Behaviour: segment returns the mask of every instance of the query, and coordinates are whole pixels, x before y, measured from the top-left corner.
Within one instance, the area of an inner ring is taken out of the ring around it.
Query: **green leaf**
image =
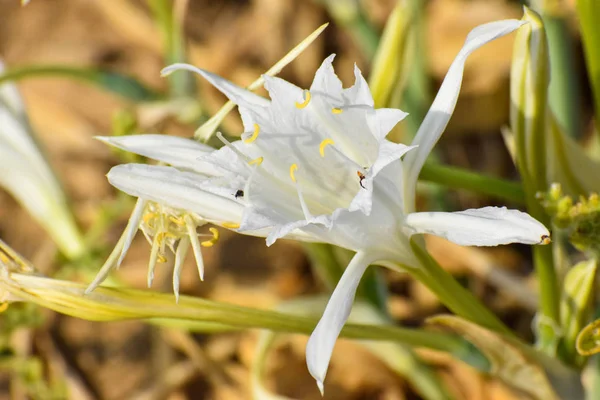
[[[75,67],[52,65],[32,65],[18,68],[13,68],[0,75],[0,83],[30,78],[51,77],[57,77],[78,80],[95,85],[102,89],[136,102],[151,101],[159,99],[161,95],[147,87],[134,78],[126,75],[115,72],[92,68]]]

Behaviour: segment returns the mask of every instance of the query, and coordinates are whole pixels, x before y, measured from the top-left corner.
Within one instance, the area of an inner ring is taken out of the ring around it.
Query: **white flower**
[[[75,257],[81,255],[84,249],[83,241],[67,205],[67,199],[60,185],[43,155],[35,142],[24,105],[17,87],[9,83],[0,84],[0,187],[8,191],[46,230],[65,254],[70,257]],[[4,71],[4,66],[0,61],[0,73]]]
[[[410,235],[425,233],[441,236],[460,244],[486,246],[517,242],[532,244],[545,242],[550,234],[545,227],[526,213],[504,208],[488,207],[453,213],[437,212],[414,212],[415,187],[419,172],[426,158],[443,131],[454,109],[461,83],[465,59],[473,50],[520,27],[521,21],[509,20],[483,25],[473,30],[451,67],[443,84],[412,145],[396,144],[384,139],[391,128],[406,116],[401,110],[374,108],[370,91],[359,70],[355,69],[355,85],[344,90],[332,67],[333,56],[327,58],[317,72],[310,90],[303,90],[281,79],[265,77],[271,101],[243,89],[209,72],[178,63],[165,69],[165,74],[181,69],[191,70],[200,74],[238,105],[244,126],[241,140],[230,143],[220,136],[226,146],[210,152],[190,140],[188,149],[181,139],[165,136],[153,136],[150,145],[147,136],[102,139],[109,143],[172,165],[156,166],[133,164],[115,166],[108,175],[109,181],[118,188],[142,199],[192,213],[204,221],[246,234],[266,237],[268,246],[281,237],[335,244],[356,251],[333,294],[326,309],[307,346],[307,363],[321,390],[334,344],[349,314],[359,281],[369,264],[390,261],[411,268],[419,268],[419,262],[410,249]]]

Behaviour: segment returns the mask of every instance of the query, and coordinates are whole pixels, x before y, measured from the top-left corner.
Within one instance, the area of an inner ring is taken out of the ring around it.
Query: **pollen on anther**
[[[260,128],[258,124],[255,123],[254,126],[254,130],[251,136],[244,140],[244,143],[250,143],[254,142],[257,138],[260,132]]]
[[[311,94],[309,90],[304,90],[304,96],[305,98],[303,102],[301,103],[296,102],[295,104],[296,108],[301,109],[305,108],[309,103],[311,99]]]
[[[201,242],[201,245],[204,247],[211,247],[218,241],[219,237],[219,232],[216,228],[212,227],[208,230],[213,234],[213,238],[212,238],[209,240]]]
[[[240,227],[240,225],[239,223],[231,222],[224,222],[221,224],[224,228],[231,229],[236,229]]]
[[[264,158],[262,156],[248,162],[248,164],[253,165],[258,165],[262,164]]]
[[[340,114],[344,111],[340,108],[334,108],[336,107],[332,108],[332,110],[331,110],[333,114]]]
[[[326,146],[335,144],[333,140],[329,138],[326,138],[320,143],[319,148],[319,152],[321,156],[321,157],[325,157],[325,150]]]
[[[296,182],[295,172],[298,168],[298,165],[295,163],[290,166],[290,168],[289,173],[291,178],[293,182]]]
[[[542,235],[541,239],[540,244],[545,245],[550,244],[552,240],[551,239],[548,235]]]

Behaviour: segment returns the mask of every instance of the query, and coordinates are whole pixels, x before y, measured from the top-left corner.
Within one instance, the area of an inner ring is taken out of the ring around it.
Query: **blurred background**
[[[23,8],[18,0],[0,0],[0,55],[8,70],[39,65],[58,65],[82,68],[98,68],[132,77],[146,89],[136,102],[134,94],[115,94],[114,82],[92,84],[71,77],[37,74],[18,81],[37,139],[61,180],[82,231],[90,231],[93,252],[75,263],[62,257],[47,234],[12,197],[0,189],[0,237],[29,260],[44,274],[88,283],[121,235],[135,201],[112,189],[104,176],[113,165],[133,159],[94,140],[93,136],[129,133],[160,133],[191,137],[200,123],[219,109],[226,99],[199,79],[185,83],[177,103],[148,102],[153,95],[175,90],[159,71],[170,62],[165,55],[165,36],[156,20],[159,2],[126,0],[34,0]],[[250,366],[258,333],[190,334],[136,322],[91,323],[22,304],[12,306],[0,316],[1,354],[22,356],[22,365],[0,361],[0,398],[62,398],[66,386],[72,399],[250,399]],[[354,62],[368,77],[379,36],[396,3],[392,0],[219,0],[193,0],[176,2],[173,12],[183,23],[187,61],[246,87],[318,26],[329,21],[329,28],[300,56],[279,75],[301,87],[309,87],[316,69],[327,55],[336,52],[335,69],[346,86],[352,84]],[[199,281],[193,259],[189,256],[181,278],[181,293],[260,308],[272,308],[284,300],[328,291],[311,267],[311,259],[301,244],[284,240],[267,249],[263,240],[224,232],[216,247],[204,249],[206,272],[204,283]],[[509,119],[509,80],[513,35],[479,49],[468,61],[460,99],[454,117],[436,150],[439,161],[496,176],[518,179],[500,132]],[[432,0],[423,2],[423,38],[417,49],[422,83],[409,124],[420,124],[418,103],[430,101],[469,31],[478,24],[505,18],[521,18],[523,8],[519,1],[491,0]],[[530,267],[528,249],[516,246],[481,250],[459,248],[440,240],[427,243],[439,262],[455,275],[522,336],[531,337],[532,307],[516,301],[488,284],[485,266],[494,265],[529,280]],[[327,378],[326,399],[419,399],[416,391],[372,354],[348,340],[339,340]],[[305,336],[289,335],[276,346],[268,359],[266,381],[273,391],[297,399],[320,399],[320,395],[304,364]],[[518,399],[507,387],[448,357],[428,351],[418,352],[434,368],[457,399]],[[383,271],[390,294],[387,305],[395,321],[404,326],[419,326],[427,316],[446,311],[425,287],[404,275]],[[591,100],[585,79],[585,66],[571,0],[560,3],[560,12],[568,23],[568,38],[573,44],[573,63],[583,89],[576,100],[580,106],[583,141],[591,129]],[[150,246],[139,234],[116,276],[126,286],[144,289]],[[447,191],[431,185],[423,187],[429,206],[455,209],[498,204],[497,200],[463,191]],[[152,290],[171,292],[172,262],[159,266]],[[229,135],[239,135],[242,128],[236,111],[222,125]],[[28,390],[11,391],[16,382]],[[399,139],[410,129],[399,127]]]

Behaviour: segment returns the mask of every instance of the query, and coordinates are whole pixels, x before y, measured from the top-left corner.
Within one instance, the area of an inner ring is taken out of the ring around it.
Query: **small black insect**
[[[235,193],[234,197],[237,199],[244,196],[244,191],[242,190],[237,190]]]

